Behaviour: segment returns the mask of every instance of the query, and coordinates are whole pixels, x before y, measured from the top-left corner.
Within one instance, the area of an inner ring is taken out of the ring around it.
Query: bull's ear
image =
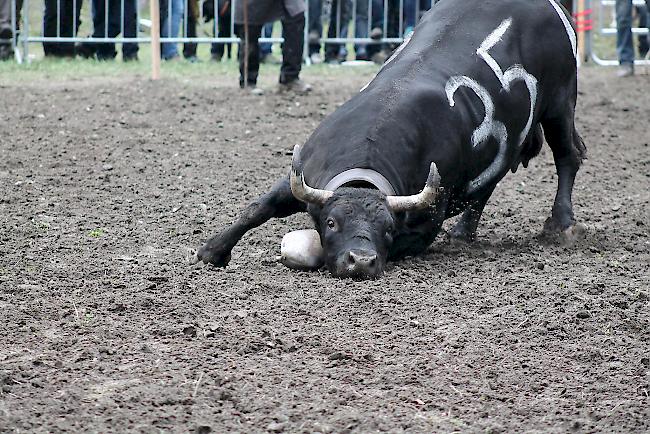
[[[393,212],[401,212],[425,209],[432,205],[438,195],[441,178],[437,169],[435,162],[431,162],[429,174],[423,190],[419,194],[408,196],[387,196],[386,200],[389,207]]]
[[[333,191],[317,189],[310,187],[305,183],[303,169],[303,164],[300,155],[300,147],[296,145],[293,152],[292,165],[290,176],[290,184],[292,193],[296,199],[306,203],[310,203],[322,206],[333,195]]]

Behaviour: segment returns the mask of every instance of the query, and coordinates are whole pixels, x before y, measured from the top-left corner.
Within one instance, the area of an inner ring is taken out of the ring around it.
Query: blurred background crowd
[[[257,36],[271,38],[275,21],[281,20],[285,44],[294,45],[293,50],[283,50],[284,55],[297,56],[296,50],[300,49],[300,59],[314,64],[326,62],[336,64],[348,60],[373,61],[380,64],[388,57],[399,41],[411,32],[420,18],[437,0],[160,0],[160,26],[162,38],[196,38],[207,23],[211,23],[207,37],[231,38],[244,36],[242,8],[245,1],[251,18],[248,29],[255,40]],[[143,18],[142,12],[148,11],[146,0],[86,0],[90,5],[92,24],[91,38],[137,38],[142,26],[150,21]],[[648,0],[645,5],[634,5],[632,0],[616,0],[617,53],[620,64],[619,76],[628,76],[634,73],[635,46],[631,26],[648,27]],[[44,37],[73,38],[78,36],[84,0],[44,0],[42,31]],[[42,44],[45,56],[72,58],[76,56],[101,60],[112,60],[118,55],[113,42],[47,41]],[[0,0],[0,60],[13,59],[13,42],[16,37],[12,24],[15,19],[18,34],[23,0]],[[197,42],[185,41],[179,50],[179,43],[167,42],[161,43],[161,58],[167,61],[175,61],[183,58],[190,62],[198,62]],[[260,43],[255,47],[249,44],[249,63],[264,62],[282,64],[283,60],[274,56],[270,43]],[[210,58],[213,62],[232,55],[230,43],[211,43]],[[138,60],[138,42],[123,42],[122,47],[122,60],[127,61]],[[638,35],[638,56],[646,57],[649,47],[647,35]],[[322,43],[322,37],[333,39],[355,38],[371,42],[347,44],[342,41]],[[562,4],[569,10],[573,9],[572,0],[561,0]]]

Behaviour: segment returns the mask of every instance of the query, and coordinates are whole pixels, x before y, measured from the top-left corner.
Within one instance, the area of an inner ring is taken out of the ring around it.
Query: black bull
[[[236,244],[247,231],[274,217],[285,217],[301,211],[310,212],[320,237],[326,265],[335,276],[369,278],[380,276],[387,260],[423,252],[436,237],[445,219],[463,213],[449,236],[469,242],[474,239],[481,214],[498,181],[509,171],[526,164],[539,152],[545,138],[553,153],[558,177],[558,188],[550,219],[545,222],[545,230],[568,237],[577,236],[580,230],[574,219],[571,198],[574,180],[586,150],[573,122],[577,92],[576,35],[567,12],[552,0],[442,0],[423,18],[410,39],[403,43],[371,82],[363,90],[325,119],[294,157],[292,175],[279,181],[272,189],[249,206],[237,222],[209,240],[197,253],[197,260],[225,267]],[[403,199],[420,191],[426,181],[428,194]],[[365,169],[365,176],[355,176],[355,169]]]

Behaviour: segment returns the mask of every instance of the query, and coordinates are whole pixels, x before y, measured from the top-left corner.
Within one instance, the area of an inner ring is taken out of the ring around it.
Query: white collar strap
[[[366,182],[372,185],[387,196],[391,196],[395,195],[395,190],[388,180],[383,175],[373,170],[369,169],[354,168],[345,171],[337,175],[328,182],[324,189],[327,190],[333,191],[346,184],[353,182]]]

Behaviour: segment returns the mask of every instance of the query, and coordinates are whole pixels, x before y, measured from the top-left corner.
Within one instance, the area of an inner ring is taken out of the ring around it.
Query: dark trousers
[[[299,14],[293,17],[286,17],[282,18],[282,31],[284,42],[282,45],[282,53],[283,57],[279,79],[280,83],[288,83],[298,79],[301,69],[303,50],[303,35],[305,23],[305,19],[304,14]],[[247,78],[249,87],[256,85],[259,71],[260,57],[259,45],[257,41],[261,36],[263,25],[249,25],[249,43],[246,44],[244,25],[236,25],[235,30],[238,37],[242,39],[242,43],[239,49],[240,87],[244,87],[244,63],[245,53],[248,52],[248,70]]]
[[[347,28],[352,15],[351,10],[352,5],[350,0],[332,0],[329,25],[327,35],[328,38],[335,38],[339,36],[343,37],[347,36]],[[344,44],[334,43],[327,43],[325,46],[325,60],[337,59]]]
[[[80,24],[80,13],[82,4],[82,0],[57,0],[45,0],[43,31],[44,37],[71,37],[75,36]],[[44,42],[43,45],[45,56],[74,57],[75,53],[74,43],[70,42]],[[76,15],[76,23],[74,20]]]
[[[134,38],[137,34],[137,23],[136,0],[124,0],[124,18],[121,10],[122,0],[108,0],[108,10],[105,8],[106,4],[105,0],[92,0],[93,29],[92,38],[102,38],[106,37],[113,38],[122,32],[122,24],[123,26],[123,37],[128,38]],[[99,60],[107,60],[114,59],[117,54],[114,43],[84,43],[87,51],[89,49],[95,52]],[[122,55],[125,60],[133,59],[137,56],[138,48],[138,43],[124,43],[122,46]],[[108,22],[105,21],[108,14]]]
[[[309,32],[317,34],[319,39],[321,37],[323,28],[322,27],[322,0],[309,0]],[[309,55],[320,52],[320,42],[310,42],[309,47]]]
[[[199,12],[198,11],[198,0],[187,0],[188,9],[190,10],[186,11],[187,21],[187,32],[186,37],[193,38],[197,36],[196,30]],[[184,43],[183,48],[183,57],[188,58],[195,57],[197,52],[197,44],[190,42],[188,43]]]
[[[216,33],[217,37],[221,38],[232,37],[231,28],[231,7],[230,2],[225,2],[219,1],[218,22],[218,31]],[[213,43],[211,46],[211,54],[216,55],[220,58],[223,57],[226,47],[228,50],[228,56],[230,59],[232,45],[230,43],[226,44],[222,43]]]

